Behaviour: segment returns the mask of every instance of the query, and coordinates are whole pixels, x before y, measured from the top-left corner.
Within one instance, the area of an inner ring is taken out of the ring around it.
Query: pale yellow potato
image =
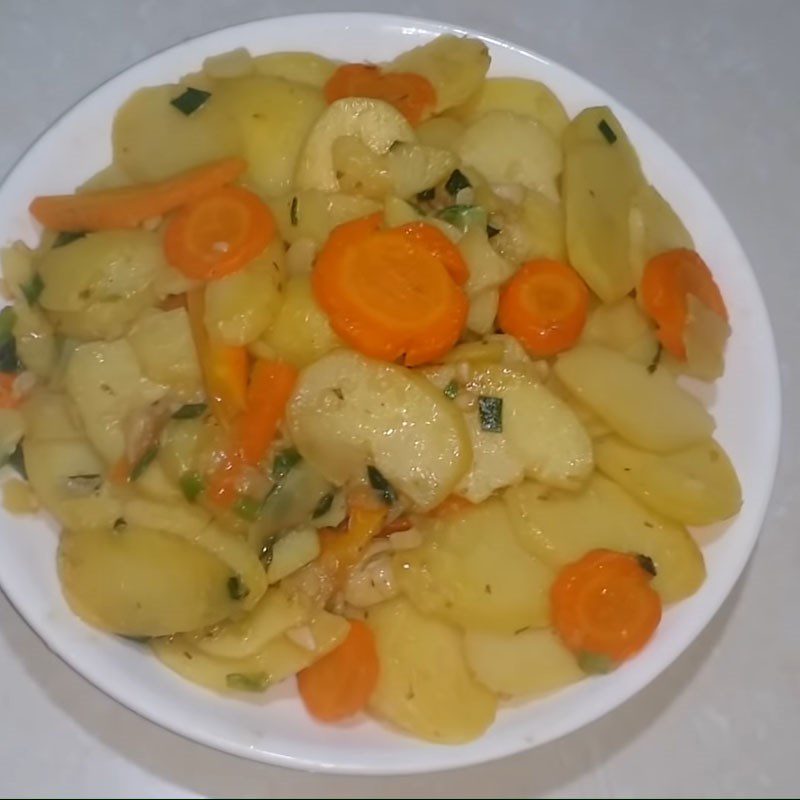
[[[10,292],[13,299],[19,301],[26,301],[23,287],[29,283],[35,274],[33,262],[35,253],[22,242],[18,241],[0,250],[0,263],[2,267],[2,276],[6,289]]]
[[[437,37],[426,44],[402,53],[386,66],[387,71],[417,73],[428,79],[436,91],[436,113],[461,104],[479,88],[488,70],[491,60],[487,46],[477,39],[446,34]]]
[[[378,199],[382,198],[392,190],[392,185],[388,170],[386,156],[376,153],[359,138],[355,136],[341,136],[332,143],[332,160],[338,181],[338,187],[341,191]]]
[[[0,459],[4,464],[7,457],[15,450],[18,443],[22,438],[25,432],[25,419],[21,411],[15,408],[0,408]]]
[[[15,307],[16,320],[14,324],[13,331],[18,356],[26,368],[41,378],[48,378],[54,371],[58,358],[58,346],[53,327],[45,313],[36,307],[29,306],[25,303],[18,303]]]
[[[386,227],[396,227],[421,220],[423,218],[413,206],[407,201],[393,195],[389,195],[384,200],[384,220]]]
[[[495,251],[488,239],[485,224],[476,224],[471,226],[458,242],[458,248],[468,267],[469,275],[465,288],[468,294],[474,295],[484,290],[498,287],[510,278],[514,271],[513,265]]]
[[[560,139],[569,121],[566,111],[558,98],[546,85],[539,81],[515,77],[487,78],[465,104],[451,110],[451,114],[470,123],[488,111],[503,110],[538,120],[551,132],[556,139]]]
[[[439,519],[420,521],[417,526],[423,536],[423,545],[413,550],[397,552],[394,558],[394,570],[399,588],[421,612],[434,615],[461,628],[510,633],[528,626],[541,627],[549,623],[549,592],[553,574],[541,561],[525,552],[515,539],[507,509],[499,498]]]
[[[578,400],[584,403],[599,416],[617,433],[632,444],[645,449],[660,452],[679,450],[706,439],[712,434],[715,424],[713,418],[698,400],[679,386],[671,374],[661,367],[652,371],[615,351],[599,345],[583,344],[559,356],[555,365],[556,376]]]
[[[535,119],[521,116],[509,111],[494,110],[487,112],[467,127],[456,146],[458,155],[466,165],[474,167],[491,183],[517,183],[541,193],[553,201],[558,201],[559,195],[556,181],[563,168],[562,150],[558,141],[544,125]]]
[[[659,347],[654,326],[647,318],[632,297],[626,297],[612,304],[599,304],[592,309],[588,316],[581,338],[583,342],[601,345],[619,352],[630,359],[644,365],[652,364]]]
[[[204,59],[202,68],[204,73],[212,80],[221,79],[241,78],[250,75],[255,69],[254,59],[246,48],[241,47],[208,57]]]
[[[631,265],[630,227],[629,218],[632,200],[645,185],[638,157],[618,120],[607,107],[585,109],[570,122],[564,134],[564,171],[562,188],[565,207],[567,247],[570,262],[596,294],[607,304],[621,299],[634,288],[636,276]],[[597,127],[603,122],[610,128],[617,139],[611,145]]]
[[[158,455],[158,460],[170,479],[177,483],[185,473],[198,472],[198,452],[206,423],[200,418],[192,419],[171,419],[164,428],[161,434]]]
[[[686,362],[680,362],[680,368],[685,373],[706,381],[713,381],[720,377],[724,370],[724,356],[726,344],[731,332],[730,326],[726,320],[710,309],[693,295],[689,294],[687,298],[688,313],[683,338],[686,351]]]
[[[461,416],[451,403],[423,377],[403,367],[370,359],[351,351],[338,349],[308,367],[301,373],[287,410],[287,423],[293,442],[302,455],[331,482],[340,485],[348,480],[363,478],[368,463],[376,466],[397,490],[405,494],[422,510],[434,507],[450,493],[467,469],[471,458],[469,439]]]
[[[415,130],[418,140],[421,144],[454,151],[456,142],[464,131],[464,125],[457,120],[447,116],[441,116],[431,118],[422,122]]]
[[[418,193],[434,186],[443,181],[451,174],[457,163],[456,156],[447,149],[420,144],[409,144],[401,142],[398,146],[392,147],[385,157],[386,166],[393,193],[401,198],[412,198]]]
[[[2,507],[10,513],[20,515],[34,513],[41,509],[41,505],[30,484],[22,479],[11,478],[5,481],[2,485]]]
[[[168,386],[180,395],[191,397],[202,391],[202,377],[187,312],[183,307],[166,311],[152,310],[139,318],[132,327],[127,339],[134,351],[145,377],[156,383]]]
[[[369,709],[378,716],[419,737],[436,742],[452,744],[465,742],[479,737],[493,722],[497,704],[496,697],[477,682],[470,672],[464,658],[463,636],[447,624],[422,615],[404,598],[396,598],[369,609],[367,621],[375,636],[380,668],[377,686],[369,701]]]
[[[144,499],[167,503],[182,503],[185,499],[183,492],[163,467],[160,461],[157,459],[152,461],[137,479],[135,483],[135,492]],[[158,527],[154,523],[153,527]]]
[[[37,387],[27,398],[21,409],[24,420],[26,439],[31,440],[67,440],[83,437],[79,415],[70,397],[66,394],[50,390],[44,387]]]
[[[710,439],[683,450],[665,454],[650,453],[631,446],[617,437],[609,436],[595,442],[595,455],[599,469],[651,509],[667,517],[689,525],[706,525],[729,518],[738,512],[742,503],[741,487],[734,468],[723,448],[715,441]]]
[[[228,80],[219,86],[209,103],[218,98],[238,126],[241,139],[241,155],[249,162],[244,181],[261,194],[278,195],[291,190],[298,158],[311,129],[326,107],[320,91],[305,84],[291,82],[278,77],[252,75],[247,77]]]
[[[496,220],[501,231],[490,240],[493,247],[505,258],[514,263],[521,263],[529,260],[541,258],[560,260],[566,260],[566,247],[564,213],[562,204],[553,200],[538,192],[526,190],[521,204],[515,207],[505,208]]]
[[[304,669],[338,645],[347,635],[349,624],[344,618],[325,612],[319,612],[317,616],[308,622],[309,641],[313,641],[315,647],[307,649],[293,642],[285,635],[272,639],[256,654],[241,658],[224,658],[207,655],[198,649],[190,636],[178,636],[168,639],[161,638],[152,640],[150,644],[156,656],[168,667],[186,679],[218,692],[242,691],[247,692],[261,692]]]
[[[217,93],[215,84],[209,89],[213,95],[196,111],[187,116],[169,103],[185,91],[186,85],[164,85],[143,88],[134,93],[116,113],[112,130],[112,142],[115,162],[137,182],[156,181],[203,164],[226,157],[241,154],[242,147],[240,130],[229,109]]]
[[[508,490],[504,496],[519,541],[525,549],[550,567],[555,569],[579,559],[589,551],[600,548],[645,555],[653,560],[658,573],[652,584],[666,603],[676,602],[694,593],[705,580],[705,568],[702,553],[685,528],[658,515],[641,505],[616,484],[596,472],[581,492],[563,492],[527,482]]]
[[[267,581],[273,585],[315,559],[320,553],[319,536],[315,528],[308,526],[303,526],[290,531],[275,542],[271,550],[271,557],[267,573]]]
[[[479,682],[492,691],[502,695],[538,695],[553,691],[582,679],[585,675],[580,668],[575,657],[564,645],[551,628],[519,630],[510,634],[503,634],[479,631],[468,631],[465,636],[465,651],[468,665]]]
[[[299,367],[305,367],[329,352],[341,346],[341,341],[331,328],[328,317],[318,305],[313,295],[310,278],[306,276],[298,276],[288,280],[272,324],[260,339],[279,357]]]
[[[231,573],[228,567],[217,558],[173,536],[143,527],[128,525],[123,531],[92,529],[66,531],[61,537],[58,560],[59,574],[64,594],[72,610],[82,619],[91,625],[119,634],[131,636],[159,636],[190,630],[217,622],[232,614],[238,604],[231,599],[227,586]]]
[[[278,52],[257,56],[253,60],[256,72],[263,75],[278,77],[286,80],[305,84],[322,89],[340,62],[323,57],[315,53],[301,52]]]
[[[467,329],[479,335],[485,335],[493,332],[499,301],[499,290],[494,286],[477,293],[471,299],[466,324]]]

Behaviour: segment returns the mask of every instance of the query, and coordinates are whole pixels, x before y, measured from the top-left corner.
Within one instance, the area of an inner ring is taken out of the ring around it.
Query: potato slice
[[[388,175],[394,194],[402,198],[410,198],[422,191],[436,185],[444,180],[451,174],[457,163],[455,155],[446,149],[419,144],[409,144],[401,142],[398,146],[392,147],[385,157]]]
[[[552,579],[550,570],[520,547],[515,538],[507,511],[501,500],[494,499],[445,518],[421,522],[418,527],[423,536],[423,544],[414,550],[398,552],[394,558],[394,571],[400,588],[421,612],[435,615],[462,628],[510,633],[529,626],[540,627],[549,624],[549,590]]]
[[[421,123],[415,130],[419,142],[425,145],[455,151],[455,144],[463,132],[465,126],[457,120],[447,116],[440,116],[431,118]]]
[[[65,596],[72,610],[83,620],[96,627],[129,636],[159,636],[189,630],[215,623],[233,613],[238,605],[230,596],[227,587],[231,572],[225,564],[199,548],[161,532],[130,525],[122,531],[91,529],[68,531],[62,536],[58,558],[59,574]]]
[[[565,155],[563,188],[566,218],[566,231],[569,260],[594,292],[606,303],[614,302],[627,295],[635,286],[635,276],[631,264],[629,215],[633,199],[644,186],[644,180],[637,156],[620,123],[607,107],[585,109],[573,119],[565,131],[564,142]]]
[[[476,681],[470,673],[464,660],[462,635],[448,625],[420,614],[405,599],[397,598],[370,609],[367,621],[374,633],[381,667],[377,686],[369,701],[370,710],[414,735],[437,742],[454,744],[476,739],[493,723],[497,702],[495,696]]]
[[[412,128],[400,112],[386,102],[369,98],[344,98],[333,103],[327,108],[311,130],[299,159],[296,177],[297,185],[300,190],[313,189],[329,192],[338,190],[339,184],[333,162],[332,146],[336,139],[347,136],[356,136],[375,153],[384,155],[396,141],[413,142],[415,138]]]
[[[711,381],[715,380],[723,375],[725,347],[731,332],[729,323],[691,294],[687,296],[688,315],[683,337],[686,350],[686,361],[679,363],[680,369],[687,374],[702,380]]]
[[[620,352],[628,358],[641,364],[648,365],[653,362],[659,347],[654,328],[632,297],[626,297],[612,304],[600,304],[590,312],[582,334],[582,341],[589,343],[601,345]]]
[[[642,506],[622,489],[604,477],[596,473],[581,492],[571,493],[549,489],[527,482],[508,490],[504,496],[520,543],[532,554],[554,569],[577,560],[592,549],[603,548],[646,555],[653,559],[658,573],[652,584],[665,602],[676,602],[694,593],[705,580],[705,568],[702,554],[694,540],[684,528],[657,515]]]
[[[48,378],[54,370],[58,360],[58,345],[52,325],[45,314],[39,308],[30,306],[25,303],[17,303],[14,309],[16,320],[13,327],[13,332],[18,356],[26,368],[38,377],[43,378]]]
[[[438,36],[426,44],[412,49],[399,55],[386,67],[387,71],[417,73],[428,79],[436,91],[436,113],[460,104],[467,100],[480,86],[488,70],[491,59],[486,45],[478,39],[462,37],[447,34]]]
[[[501,218],[497,221],[501,231],[491,239],[492,245],[503,257],[512,262],[519,263],[538,258],[566,260],[565,224],[562,204],[553,200],[538,192],[527,190],[520,206],[508,208],[501,212]]]
[[[514,271],[513,265],[494,250],[489,241],[485,224],[470,225],[466,233],[459,240],[458,247],[467,265],[469,272],[469,277],[465,287],[468,294],[473,296],[485,290],[498,287],[510,278]]]
[[[682,449],[711,437],[715,424],[713,418],[698,400],[679,386],[672,375],[665,369],[650,370],[612,350],[598,345],[582,344],[558,357],[555,366],[556,375],[569,391],[598,415],[617,433],[633,445],[658,452],[667,452]]]
[[[317,558],[320,552],[319,536],[315,527],[305,526],[291,530],[275,542],[271,549],[271,557],[267,573],[267,581],[271,584],[275,584]]]
[[[499,110],[509,111],[518,115],[532,118],[542,123],[556,139],[560,139],[569,121],[566,111],[558,98],[544,83],[528,79],[512,77],[488,78],[481,84],[480,88],[467,102],[451,111],[454,116],[467,121],[474,121],[488,111]]]
[[[20,410],[13,408],[0,408],[0,459],[4,465],[8,457],[14,451],[25,432],[25,424],[23,415]]]
[[[706,525],[729,518],[738,512],[742,503],[741,488],[735,470],[723,448],[712,439],[697,444],[689,448],[666,454],[654,454],[638,449],[611,435],[595,442],[595,455],[599,469],[651,509],[667,517],[689,525]]]
[[[368,462],[374,464],[394,487],[405,494],[421,509],[429,509],[441,502],[453,489],[468,467],[471,456],[469,441],[462,417],[451,403],[424,378],[403,367],[366,358],[351,351],[339,350],[328,355],[303,370],[288,408],[287,421],[291,436],[301,454],[331,482],[340,485],[351,479],[362,479]]]
[[[68,395],[41,387],[34,390],[21,407],[21,411],[24,418],[26,440],[69,440],[83,437],[80,425],[80,418],[72,400]]]
[[[331,60],[317,54],[309,52],[276,52],[258,56],[253,58],[254,68],[259,74],[276,77],[322,89],[337,67],[339,62]]]
[[[465,651],[468,665],[479,682],[492,691],[504,695],[529,695],[550,692],[577,681],[585,677],[574,656],[563,644],[551,628],[527,629],[510,634],[470,631],[465,634]]]
[[[457,144],[457,152],[466,165],[474,167],[491,183],[509,183],[514,182],[541,193],[556,202],[559,198],[556,180],[563,168],[562,152],[558,142],[544,125],[535,119],[520,116],[509,111],[496,110],[487,112],[468,127]]]

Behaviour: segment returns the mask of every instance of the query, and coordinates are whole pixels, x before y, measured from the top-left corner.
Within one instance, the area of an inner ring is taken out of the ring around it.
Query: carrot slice
[[[92,231],[121,228],[135,228],[147,219],[165,214],[193,200],[200,198],[233,181],[246,170],[247,162],[240,158],[228,158],[192,169],[159,182],[74,195],[38,196],[29,205],[30,213],[47,228],[63,231]]]
[[[640,290],[642,302],[646,312],[658,324],[658,337],[663,346],[676,358],[686,359],[686,351],[683,336],[688,316],[688,295],[692,294],[714,312],[727,321],[728,315],[724,300],[708,266],[696,252],[688,249],[676,249],[657,255],[648,262],[643,273]]]
[[[14,386],[17,375],[10,373],[0,373],[0,408],[6,409],[15,408],[19,405],[22,399],[21,396],[14,391]]]
[[[353,716],[365,707],[376,686],[379,672],[379,664],[374,635],[369,627],[362,621],[352,619],[348,635],[340,645],[307,668],[299,672],[297,677],[299,693],[309,713],[318,720],[325,722],[334,722]]]
[[[576,343],[583,329],[588,314],[589,294],[587,287],[575,270],[561,262],[549,260],[534,260],[524,264],[502,291],[498,309],[498,321],[501,329],[518,339],[531,354],[541,357],[550,356],[570,348]]]
[[[428,515],[438,518],[446,518],[460,513],[473,507],[474,504],[462,496],[451,494],[446,497],[441,503],[430,511]]]
[[[432,225],[421,222],[411,222],[397,228],[397,230],[408,236],[438,258],[455,282],[460,286],[466,283],[469,277],[469,271],[466,262],[458,249],[442,231]]]
[[[616,662],[624,661],[643,648],[655,631],[661,619],[661,603],[659,595],[650,584],[651,574],[644,569],[635,555],[606,550],[593,550],[576,562],[564,567],[559,573],[551,589],[551,610],[554,627],[567,646],[576,653],[604,656]]]
[[[384,72],[376,65],[357,63],[340,65],[324,86],[324,96],[328,104],[345,97],[366,97],[383,100],[391,104],[401,112],[412,125],[416,126],[431,114],[436,106],[437,98],[433,85],[424,76],[414,73],[392,72]]]
[[[240,187],[227,186],[185,206],[176,213],[167,226],[164,241],[164,249],[167,261],[190,278],[201,280],[214,280],[239,270],[262,252],[274,237],[275,225],[271,212],[256,194]]]
[[[366,355],[390,361],[404,360],[406,365],[413,366],[441,358],[456,343],[465,323],[468,307],[466,295],[454,282],[442,260],[441,251],[434,247],[432,251],[422,238],[401,229],[380,230],[380,215],[373,215],[340,226],[333,231],[318,257],[312,279],[315,298],[328,315],[333,328],[350,346]]]
[[[214,341],[209,337],[205,324],[205,301],[203,288],[187,292],[187,307],[194,341],[204,380],[207,395],[216,416],[225,424],[230,424],[233,420],[246,406],[246,401],[248,370],[248,354],[245,347],[231,346]]]

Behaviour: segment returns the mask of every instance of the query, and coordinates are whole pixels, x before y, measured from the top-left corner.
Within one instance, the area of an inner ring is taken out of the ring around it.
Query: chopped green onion
[[[293,448],[289,448],[277,454],[273,462],[271,473],[272,480],[278,482],[284,478],[291,470],[295,466],[301,461],[301,457],[298,451]]]
[[[436,192],[435,187],[432,187],[417,193],[416,198],[419,202],[427,202],[433,200]]]
[[[226,684],[228,688],[241,691],[262,692],[268,688],[269,684],[269,679],[266,673],[262,672],[246,673],[230,673],[225,676]]]
[[[383,502],[387,505],[392,505],[397,499],[397,495],[394,488],[378,469],[371,465],[367,467],[368,480],[370,484],[380,495]]]
[[[171,105],[187,116],[191,115],[204,105],[211,96],[211,93],[206,91],[188,87],[182,94],[170,101]]]
[[[14,309],[10,306],[5,306],[0,313],[0,343],[13,336],[13,329],[17,318]]]
[[[8,306],[0,310],[0,372],[11,373],[16,373],[20,371],[22,366],[17,353],[16,341],[13,335],[13,328],[16,322],[17,317],[12,307]]]
[[[33,306],[36,302],[44,289],[44,283],[40,275],[37,272],[31,279],[31,280],[20,286],[29,306]]]
[[[467,228],[472,217],[474,217],[476,211],[480,211],[479,207],[472,205],[452,205],[440,210],[436,213],[436,217],[463,230]]]
[[[22,478],[27,479],[28,477],[24,459],[24,454],[22,444],[22,440],[20,440],[14,450],[6,459],[6,463],[14,469]]]
[[[445,185],[445,189],[451,196],[455,197],[460,190],[462,189],[471,187],[471,183],[467,177],[460,170],[455,169],[451,174]]]
[[[453,378],[446,386],[443,391],[445,396],[450,399],[454,399],[458,395],[459,391],[459,385],[457,381]]]
[[[179,479],[179,484],[182,492],[188,501],[192,502],[204,491],[204,483],[200,475],[194,472],[184,472]]]
[[[261,502],[247,495],[242,495],[236,502],[233,507],[233,511],[241,518],[251,522],[255,521],[260,515],[262,506]]]
[[[72,231],[61,231],[53,241],[52,248],[56,248],[68,245],[73,242],[86,236],[86,232]]]
[[[593,653],[586,651],[581,651],[577,657],[578,664],[581,670],[588,674],[606,674],[612,671],[616,668],[616,663],[606,655]]]
[[[487,224],[486,229],[487,237],[490,239],[494,237],[500,233],[501,229],[494,226],[490,224]]]
[[[298,226],[298,198],[295,194],[292,199],[290,209],[290,221],[292,226]]]
[[[503,429],[502,418],[503,402],[502,398],[490,396],[478,396],[478,405],[480,426],[483,431],[495,433],[501,433]]]
[[[599,131],[610,145],[613,145],[616,141],[618,137],[611,127],[605,119],[601,119],[597,126]]]
[[[243,599],[249,595],[249,590],[242,580],[239,576],[231,576],[227,582],[227,588],[229,596],[234,600],[239,600]]]
[[[316,505],[312,513],[312,519],[316,519],[324,515],[331,509],[334,498],[334,492],[328,492],[322,496]]]
[[[175,419],[193,419],[202,416],[206,411],[208,407],[206,403],[194,403],[190,404],[185,404],[175,411],[172,416]]]
[[[652,577],[657,577],[657,569],[652,558],[644,554],[635,554],[637,561],[642,569]]]
[[[158,454],[158,445],[153,445],[144,453],[136,464],[132,468],[130,474],[130,480],[135,481],[139,479]]]
[[[661,359],[663,348],[661,343],[659,342],[654,356],[650,363],[648,364],[647,368],[647,372],[651,374],[655,373],[659,365]]]

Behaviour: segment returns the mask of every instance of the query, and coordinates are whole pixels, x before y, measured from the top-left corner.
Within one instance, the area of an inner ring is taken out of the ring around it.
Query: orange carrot
[[[63,231],[92,231],[121,228],[135,228],[147,219],[165,214],[191,201],[196,200],[235,180],[247,167],[246,160],[239,158],[228,158],[192,169],[159,182],[73,195],[39,196],[32,201],[29,208],[32,215],[47,228]]]
[[[413,521],[407,516],[403,515],[384,525],[380,533],[381,536],[388,535],[394,533],[407,531],[413,527]]]
[[[428,515],[438,518],[444,518],[455,515],[471,508],[475,505],[465,498],[458,495],[450,494],[441,503],[430,511]]]
[[[227,186],[188,204],[179,210],[168,223],[164,239],[164,250],[168,262],[192,279],[214,280],[236,271],[260,254],[274,237],[275,225],[271,212],[255,193],[236,186]]]
[[[603,656],[617,662],[627,659],[643,648],[655,631],[661,619],[661,603],[659,595],[650,584],[651,575],[634,555],[607,550],[593,550],[579,560],[562,568],[551,588],[551,610],[554,627],[567,646],[576,653]]]
[[[333,328],[346,343],[364,354],[389,361],[403,360],[408,367],[439,359],[456,343],[465,323],[468,307],[466,295],[454,282],[442,260],[441,251],[435,247],[432,251],[422,238],[399,229],[380,230],[380,216],[376,214],[340,226],[333,231],[318,257],[312,277],[315,298],[328,315]]]
[[[376,65],[357,63],[341,65],[333,74],[324,87],[325,98],[328,104],[345,97],[366,97],[383,100],[389,103],[402,113],[412,125],[416,126],[433,112],[437,99],[436,92],[430,81],[417,73],[384,72]]]
[[[113,464],[107,476],[109,481],[113,484],[118,485],[122,485],[127,483],[129,479],[131,466],[128,460],[125,456],[122,456]]]
[[[351,620],[348,635],[338,647],[298,674],[298,687],[300,695],[309,713],[318,720],[325,722],[334,722],[353,716],[364,708],[376,686],[379,672],[379,664],[374,635],[366,624],[358,620]]]
[[[231,346],[214,341],[209,337],[205,324],[205,302],[203,289],[196,289],[187,293],[187,306],[194,341],[203,375],[207,396],[215,414],[223,423],[228,424],[245,408],[248,372],[248,355],[245,347]]]
[[[575,271],[565,263],[549,260],[534,260],[524,264],[502,291],[498,309],[498,323],[502,330],[518,339],[530,354],[541,357],[550,356],[570,348],[576,343],[583,329],[588,314],[589,294],[587,287]]]
[[[640,290],[643,305],[648,315],[658,324],[658,337],[663,346],[676,358],[686,359],[686,352],[683,336],[688,316],[687,296],[691,294],[724,319],[728,319],[727,309],[719,289],[707,265],[696,252],[686,249],[676,249],[657,255],[648,262],[643,273]]]
[[[15,408],[20,404],[22,397],[14,391],[14,386],[17,376],[11,373],[0,373],[0,408],[6,409]]]
[[[412,222],[401,226],[397,229],[421,245],[438,259],[448,272],[453,280],[460,286],[466,283],[469,277],[468,267],[463,257],[458,249],[442,231],[432,225],[422,222]]]

